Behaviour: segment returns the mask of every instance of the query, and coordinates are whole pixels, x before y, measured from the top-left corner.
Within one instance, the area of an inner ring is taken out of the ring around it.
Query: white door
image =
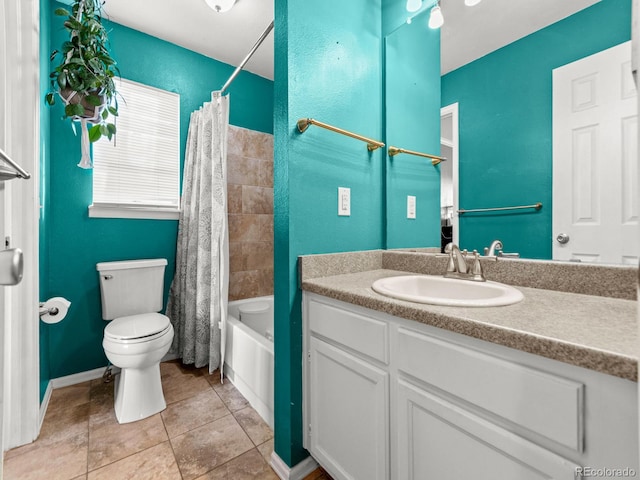
[[[4,398],[5,394],[4,381],[5,350],[4,346],[5,342],[5,326],[8,320],[10,312],[5,300],[5,289],[10,287],[0,286],[0,392],[0,480],[3,478],[4,438]],[[7,192],[4,182],[0,181],[0,250],[5,248],[6,227],[5,229],[6,218],[10,211],[10,196]],[[0,131],[0,148],[6,148],[8,133],[4,127]],[[0,48],[0,64],[4,67],[9,64],[5,48]],[[0,97],[0,106],[5,110],[6,102],[4,95]],[[2,18],[6,18],[5,5],[0,5],[0,11]],[[0,78],[0,85],[4,86],[7,82],[6,77]],[[0,113],[0,120],[6,121],[6,115]]]
[[[553,259],[637,265],[639,252],[638,241],[638,174],[637,163],[638,137],[636,91],[631,72],[631,42],[627,42],[554,70],[553,79]]]
[[[4,381],[3,368],[0,368],[0,480],[3,478],[3,466],[4,448],[3,433],[4,424],[3,420],[4,414]],[[4,333],[5,325],[5,320],[9,314],[5,304],[5,287],[0,286],[0,359],[4,359],[4,347],[5,337]],[[7,201],[8,195],[5,195],[6,190],[3,182],[0,182],[0,240],[4,246],[5,232],[5,208],[8,208]]]
[[[1,0],[0,5],[0,146],[18,165],[31,174],[30,180],[16,179],[5,182],[0,203],[1,220],[0,250],[5,249],[5,237],[10,236],[10,247],[20,248],[24,254],[24,275],[19,285],[0,288],[0,321],[4,324],[0,338],[0,360],[2,391],[2,406],[1,410],[4,448],[10,448],[31,442],[37,437],[39,425],[38,285],[39,147],[40,142],[39,111],[42,101],[39,91],[39,0]]]

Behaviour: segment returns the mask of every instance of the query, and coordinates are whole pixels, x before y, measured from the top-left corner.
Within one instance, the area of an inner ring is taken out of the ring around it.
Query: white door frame
[[[636,87],[640,92],[640,7],[640,0],[633,0],[632,5],[632,51],[631,66],[634,77]],[[640,335],[640,309],[637,310],[636,316],[638,320],[638,331]],[[636,287],[638,298],[640,298],[640,282],[637,282]],[[640,357],[640,344],[637,343],[636,351],[636,355]],[[640,113],[640,94],[637,95],[638,111]],[[638,138],[640,138],[640,122],[638,122]],[[638,180],[640,183],[640,169],[638,169]],[[640,208],[640,196],[636,200]],[[640,393],[640,382],[638,385]],[[636,241],[640,242],[640,237]]]
[[[452,172],[453,196],[453,216],[452,220],[453,232],[452,242],[459,246],[459,217],[457,212],[459,209],[459,115],[459,105],[457,102],[441,108],[441,117],[451,116],[452,126],[452,135],[451,142],[452,156],[445,161],[451,162]]]
[[[41,102],[39,84],[39,0],[3,0],[0,4],[0,147],[32,175],[29,180],[15,179],[5,183],[6,189],[2,207],[5,214],[2,228],[10,240],[10,247],[22,248],[24,256],[24,276],[19,286],[4,287],[4,305],[0,305],[0,313],[4,318],[4,356],[2,360],[4,379],[3,405],[4,429],[4,449],[32,442],[37,437],[39,425],[39,320],[38,311],[39,279],[38,262],[39,178],[40,108]],[[0,248],[6,248],[2,237]]]

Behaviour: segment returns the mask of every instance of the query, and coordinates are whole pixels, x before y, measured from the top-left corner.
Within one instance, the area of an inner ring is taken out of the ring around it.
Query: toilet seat
[[[270,306],[269,302],[261,301],[254,301],[244,305],[240,305],[238,308],[240,314],[254,314],[265,313],[269,310]]]
[[[149,342],[166,334],[172,328],[170,319],[164,315],[157,313],[145,313],[142,314],[120,317],[113,320],[108,324],[104,331],[104,338],[113,342],[130,344],[134,343]]]

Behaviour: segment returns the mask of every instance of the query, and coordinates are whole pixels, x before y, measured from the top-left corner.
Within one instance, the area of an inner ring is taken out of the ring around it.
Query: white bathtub
[[[274,422],[273,415],[274,393],[273,303],[273,296],[266,296],[229,302],[228,307],[225,362],[224,371],[226,376],[272,429]]]

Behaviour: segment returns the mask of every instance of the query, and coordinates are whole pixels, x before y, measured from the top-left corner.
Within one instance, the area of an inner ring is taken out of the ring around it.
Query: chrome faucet
[[[444,276],[448,278],[454,278],[478,281],[486,281],[482,270],[482,266],[480,262],[480,256],[476,250],[472,251],[473,261],[471,269],[467,263],[467,258],[468,254],[467,250],[460,251],[459,247],[455,243],[450,243],[445,246],[445,254],[448,254],[449,258]]]
[[[492,256],[490,257],[496,256],[496,250],[502,251],[501,250],[503,249],[503,245],[501,241],[499,240],[493,240],[489,248],[485,247],[484,250],[484,255],[487,256]]]
[[[447,268],[447,273],[451,273],[466,274],[468,270],[465,257],[468,251],[461,252],[458,246],[454,243],[450,243],[445,246],[445,253],[449,254],[449,260]]]
[[[502,257],[507,258],[519,258],[521,254],[517,253],[505,253],[503,250],[503,243],[499,240],[494,240],[489,247],[484,247],[484,256],[492,258]]]

